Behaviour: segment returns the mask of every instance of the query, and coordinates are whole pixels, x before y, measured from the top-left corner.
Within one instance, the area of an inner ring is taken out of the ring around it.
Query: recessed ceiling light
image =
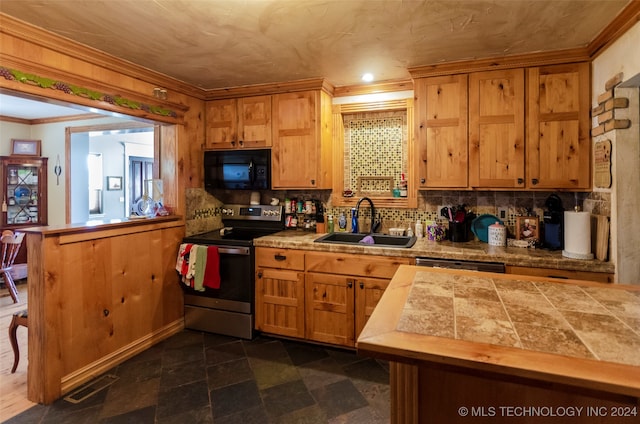
[[[365,82],[371,82],[375,79],[374,78],[373,74],[370,73],[366,73],[362,75],[362,80]]]

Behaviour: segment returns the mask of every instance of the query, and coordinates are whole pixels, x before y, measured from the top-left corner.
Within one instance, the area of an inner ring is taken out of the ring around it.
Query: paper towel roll
[[[591,216],[590,212],[584,212],[564,211],[564,245],[563,256],[575,259],[593,259],[593,255],[591,252]]]

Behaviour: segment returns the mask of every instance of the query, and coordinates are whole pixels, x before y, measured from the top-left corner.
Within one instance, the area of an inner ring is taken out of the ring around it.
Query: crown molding
[[[161,73],[153,71],[112,55],[66,38],[30,24],[0,12],[1,27],[0,31],[7,34],[45,48],[109,70],[113,70],[129,77],[162,87],[169,87],[173,90],[203,100],[203,90],[190,84],[185,83]]]
[[[334,97],[342,97],[373,94],[376,93],[395,92],[413,90],[414,88],[413,80],[398,80],[396,81],[384,81],[376,83],[336,87],[334,93]]]
[[[589,61],[590,59],[586,48],[578,48],[546,52],[540,52],[482,59],[448,62],[437,64],[409,68],[408,70],[413,79],[426,77],[450,75],[460,73],[465,73],[516,68],[580,62]]]
[[[587,49],[592,60],[605,50],[638,22],[640,21],[640,0],[633,0],[590,42]]]
[[[280,83],[271,83],[251,85],[209,90],[206,91],[205,100],[216,100],[255,96],[310,90],[319,90],[324,91],[328,94],[333,96],[335,87],[324,78],[313,78]]]

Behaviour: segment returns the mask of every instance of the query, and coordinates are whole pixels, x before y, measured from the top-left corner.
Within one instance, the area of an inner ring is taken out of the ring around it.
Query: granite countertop
[[[640,286],[608,285],[571,280],[552,282],[544,278],[437,269],[403,265],[397,272],[358,340],[357,347],[361,352],[387,355],[387,359],[406,361],[421,360],[494,371],[544,380],[600,389],[640,397]]]
[[[425,238],[418,239],[412,248],[398,248],[380,247],[368,245],[353,245],[322,243],[317,243],[313,241],[324,234],[293,230],[286,230],[275,234],[259,238],[254,240],[254,245],[258,247],[286,248],[329,252],[409,257],[423,257],[490,262],[500,262],[506,265],[596,272],[615,273],[614,263],[595,260],[584,260],[565,258],[560,251],[551,251],[543,249],[537,249],[510,247],[496,247],[479,241],[457,242],[444,241],[440,242],[430,241]]]

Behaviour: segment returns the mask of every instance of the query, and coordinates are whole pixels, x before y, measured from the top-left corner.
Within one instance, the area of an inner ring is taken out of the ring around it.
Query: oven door
[[[196,291],[184,285],[185,293],[185,305],[190,305],[249,314],[253,313],[255,296],[253,247],[223,246],[218,246],[220,279],[220,289],[205,288],[204,292]]]

